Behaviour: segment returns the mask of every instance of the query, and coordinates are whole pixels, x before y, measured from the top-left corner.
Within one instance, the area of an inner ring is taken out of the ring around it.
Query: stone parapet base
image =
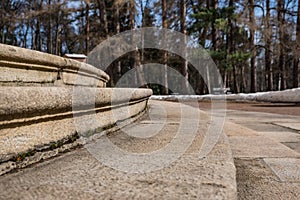
[[[99,87],[105,87],[109,77],[105,72],[86,63],[79,62],[75,60],[65,58],[32,50],[6,45],[0,43],[0,86],[58,86],[77,85]]]
[[[27,164],[18,164],[18,163],[38,152],[52,151],[58,149],[68,143],[69,147],[62,147],[66,150],[82,143],[82,141],[78,143],[78,139],[87,138],[95,134],[119,125],[123,125],[132,121],[132,119],[145,111],[147,107],[147,101],[152,92],[150,89],[124,89],[102,88],[42,87],[1,87],[0,108],[0,166],[6,166],[0,168],[0,174],[5,173],[18,166],[23,166]],[[90,102],[86,98],[92,90],[95,95],[94,102]],[[76,100],[74,95],[76,88],[84,95]]]

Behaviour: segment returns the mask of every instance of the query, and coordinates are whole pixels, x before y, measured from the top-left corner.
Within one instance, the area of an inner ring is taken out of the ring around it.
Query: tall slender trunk
[[[199,43],[203,48],[205,45],[205,40],[207,33],[207,27],[203,27],[203,29],[202,34],[200,30],[199,29],[198,38]],[[196,0],[189,0],[191,1],[191,5],[193,10],[194,15],[195,14],[199,12],[197,8],[198,1]],[[199,24],[200,22],[198,18],[195,18],[195,24]]]
[[[242,81],[241,92],[246,92],[247,84],[245,73],[245,65],[242,65],[241,70]]]
[[[86,0],[86,56],[89,52],[89,48],[90,32],[90,18],[89,14],[90,10],[90,0]]]
[[[29,24],[27,24],[25,29],[24,38],[23,48],[27,48],[27,38],[28,34],[29,30],[28,32],[29,28]]]
[[[215,22],[214,20],[211,24],[211,38],[212,48],[215,52],[217,50],[216,45],[216,35]],[[205,67],[206,75],[206,80],[205,80],[207,87],[208,93],[211,93],[212,91],[211,77],[210,76],[209,67],[206,63]],[[206,8],[208,9],[212,9],[210,8],[216,9],[217,7],[217,0],[206,0]]]
[[[256,25],[255,21],[254,8],[254,0],[249,0],[249,13],[250,31],[250,47],[252,52],[251,61],[250,59],[251,71],[251,81],[250,92],[254,93],[257,91],[257,87],[256,82],[257,84],[256,64],[256,50],[254,41],[255,29]]]
[[[146,86],[146,82],[144,78],[143,69],[141,63],[140,57],[140,53],[138,49],[138,47],[136,47],[136,49],[133,53],[134,62],[134,66],[136,69],[136,73],[138,81],[139,86],[147,87]],[[136,12],[135,12],[136,10],[134,1],[130,1],[130,29],[133,30],[134,30],[135,22],[134,17]],[[133,40],[135,38],[131,38],[133,42]]]
[[[120,33],[120,29],[119,14],[119,6],[117,3],[115,6],[115,22],[116,30],[116,34],[119,34]],[[117,78],[119,79],[121,76],[121,61],[118,61],[117,64]]]
[[[233,36],[234,32],[234,28],[233,23],[231,17],[228,17],[228,22],[230,30],[228,34],[228,39],[226,41],[227,49],[227,53],[228,55],[234,53],[235,51]],[[238,76],[238,72],[237,68],[236,63],[233,63],[233,89],[235,93],[239,93],[239,87],[237,78]],[[234,0],[229,0],[229,3],[228,5],[231,9],[234,5]],[[225,70],[227,70],[226,68]]]
[[[268,91],[272,91],[273,89],[273,75],[271,61],[271,52],[270,54],[271,48],[271,41],[272,31],[270,25],[270,0],[266,0],[266,9],[265,26],[266,26],[265,35],[266,39],[265,40],[266,44],[265,45],[265,59],[266,75],[267,89]]]
[[[102,36],[103,38],[101,39],[104,39],[108,37],[108,23],[107,18],[106,5],[104,0],[97,0],[97,2],[99,7],[100,15],[100,24],[102,25],[101,28],[103,32],[103,36]]]
[[[40,26],[40,20],[38,16],[37,20],[35,33],[35,37],[34,44],[35,42],[34,50],[41,51],[41,45],[42,47],[41,43]]]
[[[278,0],[277,3],[277,16],[279,32],[279,51],[280,55],[279,56],[278,67],[280,71],[280,75],[279,73],[280,79],[280,90],[282,90],[286,89],[286,74],[285,65],[285,61],[284,38],[284,11],[283,13],[284,5],[284,0]]]
[[[298,0],[297,20],[296,31],[296,51],[294,53],[294,58],[293,75],[293,87],[296,88],[299,86],[299,61],[300,55],[299,57],[300,49],[300,0]]]
[[[56,37],[56,43],[55,48],[56,46],[55,54],[61,56],[61,44],[60,37],[61,31],[61,27],[58,26],[57,28]]]
[[[34,38],[33,42],[34,40],[33,48],[34,50],[41,51],[42,49],[42,45],[41,28],[41,17],[39,13],[36,17],[36,22],[34,22],[35,27],[33,27],[34,33]],[[34,2],[34,8],[38,13],[42,8],[42,3],[44,2],[40,1],[42,2]]]
[[[163,73],[162,81],[163,87],[162,94],[168,95],[168,77],[167,68],[168,70],[167,63],[167,53],[165,50],[163,53],[163,65],[164,65],[162,69],[162,75]],[[167,2],[166,0],[162,0],[162,26],[163,28],[167,28]],[[163,46],[166,45],[165,40],[166,36],[164,35],[163,34],[162,43],[163,41]]]
[[[184,35],[184,41],[182,41],[182,48],[184,56],[185,57],[186,57],[186,36],[187,32],[186,27],[186,11],[187,13],[186,6],[186,0],[181,0],[180,3],[180,25],[181,33],[185,34]],[[189,79],[188,68],[188,61],[185,59],[184,60],[184,66],[183,64],[182,74],[184,78],[183,83],[182,82],[183,88],[185,93],[188,94],[190,93],[189,88],[189,84],[188,77]]]
[[[215,21],[214,20],[211,24],[212,32],[212,47],[214,51],[217,50],[217,29],[215,25]],[[218,0],[207,0],[207,5],[208,3],[209,8],[216,10],[218,7]]]
[[[236,66],[234,63],[233,70],[233,87],[234,93],[239,93],[239,88],[238,81],[237,76],[238,78],[238,71]]]
[[[5,24],[4,26],[5,22],[5,13],[1,11],[0,14],[0,20],[1,18],[0,24],[0,28],[1,42],[3,44],[5,44],[4,36],[5,32],[4,34]]]
[[[53,53],[53,44],[52,29],[52,7],[51,2],[52,4],[51,0],[48,0],[49,17],[48,22],[47,38],[47,52],[51,54]]]
[[[196,85],[197,90],[197,94],[204,94],[205,92],[205,83],[203,79],[204,78],[204,74],[201,74],[197,75],[197,87]],[[202,34],[200,30],[199,29],[198,38],[199,43],[203,48],[205,45],[205,39],[207,36],[207,27],[204,27],[202,31]],[[198,13],[198,11],[197,7],[198,1],[196,0],[192,0],[190,1],[192,6],[193,12],[194,14]],[[199,24],[200,22],[198,18],[196,18],[195,24]]]
[[[230,29],[228,33],[227,32],[226,48],[226,59],[227,61],[225,62],[229,62],[228,59],[229,54],[230,56],[231,50],[232,40],[231,29],[233,28],[232,24],[231,17],[228,17],[228,21],[229,29]],[[224,87],[228,86],[227,85],[227,81],[226,83],[227,77],[226,77],[227,75],[227,70],[228,69],[224,68]],[[231,0],[229,0],[228,7],[231,7],[233,3],[233,1]]]

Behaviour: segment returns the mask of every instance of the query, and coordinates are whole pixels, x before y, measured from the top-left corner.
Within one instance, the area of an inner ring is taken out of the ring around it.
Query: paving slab
[[[235,161],[235,165],[237,169],[237,181],[238,199],[245,200],[254,200],[258,199],[273,200],[296,200],[300,199],[300,182],[287,182],[281,181],[277,175],[273,171],[264,161],[262,158],[257,159],[249,158],[236,158]]]
[[[236,136],[234,137],[230,137],[229,139],[232,151],[233,151],[233,156],[236,158],[255,158],[276,157],[300,157],[300,154],[296,152],[282,144],[271,139],[263,136]]]
[[[278,123],[279,122],[273,124],[277,124],[277,125],[285,127],[299,131],[300,131],[300,123],[299,122],[295,122],[291,123],[292,122],[286,123],[282,123],[284,122]]]
[[[232,180],[231,173],[223,166],[224,162],[207,161],[198,162],[197,157],[191,155],[180,159],[168,167],[160,170],[149,173],[133,174],[125,173],[105,166],[91,156],[88,151],[81,149],[50,161],[45,162],[30,169],[26,169],[14,174],[0,178],[1,198],[6,199],[17,199],[22,197],[22,199],[55,199],[63,197],[67,199],[231,199],[235,196],[228,196],[228,189],[232,190],[236,189],[234,185],[228,185],[224,182],[230,183]]]
[[[257,112],[245,111],[232,110],[228,110],[226,111],[227,115],[227,119],[230,120],[238,122],[246,121],[250,123],[256,123],[254,122],[264,123],[283,122],[287,122],[287,123],[291,122],[295,122],[295,123],[299,122],[299,116],[285,115],[270,113]]]
[[[226,122],[224,128],[224,130],[227,136],[231,137],[236,136],[258,136],[259,134],[255,131],[244,126],[234,123],[230,122]]]
[[[244,121],[242,122],[238,122],[238,124],[239,124],[255,131],[260,132],[286,132],[290,131],[290,129],[285,127],[279,126],[275,124],[270,123],[254,122],[255,123],[251,122]]]
[[[270,138],[281,143],[292,142],[300,142],[300,134],[299,134],[292,132],[279,132],[273,131],[275,132],[259,132],[259,134]]]
[[[237,123],[225,131],[229,138],[235,161],[235,165],[237,170],[237,183],[238,199],[270,199],[274,200],[289,199],[296,200],[300,199],[300,184],[299,180],[300,138],[299,132],[295,129],[291,129],[290,125],[299,124],[300,120],[299,116],[292,116],[255,112],[231,111],[227,113],[227,118],[230,122]]]
[[[299,182],[300,184],[300,159],[292,158],[265,158],[263,159],[272,170],[280,179],[281,181],[290,182]]]
[[[300,153],[300,142],[285,142],[281,143],[288,147],[297,152]]]

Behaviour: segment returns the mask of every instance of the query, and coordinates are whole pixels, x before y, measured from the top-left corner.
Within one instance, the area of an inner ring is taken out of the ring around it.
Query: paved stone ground
[[[225,128],[226,133],[229,137],[237,171],[237,183],[238,199],[291,199],[300,200],[300,131],[299,127],[300,121],[300,105],[291,103],[239,103],[227,102],[227,116],[226,118],[229,122]],[[211,103],[207,102],[199,102],[200,109],[210,112],[211,107]]]
[[[136,124],[108,135],[103,143],[103,137],[96,139],[84,148],[67,153],[55,158],[0,177],[0,199],[231,199],[236,199],[236,185],[235,168],[227,137],[223,134],[220,135],[220,140],[208,155],[204,158],[199,158],[199,151],[203,143],[211,119],[204,113],[197,109],[176,103],[168,102],[159,102],[151,101],[149,114]],[[107,140],[119,148],[114,149],[110,149]],[[197,130],[193,142],[189,141],[194,130]],[[169,165],[165,161],[169,159],[175,160]],[[181,147],[187,144],[191,146],[186,150]],[[113,153],[119,149],[125,150],[118,154]],[[178,130],[182,130],[184,135],[178,134]],[[141,157],[130,157],[134,153]],[[157,170],[147,172],[148,168]],[[144,159],[143,155],[152,155]],[[129,155],[125,152],[134,152]]]
[[[227,101],[226,106],[228,110],[237,110],[242,111],[259,112],[272,113],[276,114],[289,115],[300,116],[300,104],[292,103],[278,103],[258,102],[235,102]],[[199,102],[199,108],[202,110],[206,110],[211,108],[211,103],[207,101],[203,101]]]
[[[91,153],[101,152],[102,148],[98,148],[101,140],[97,139],[86,147],[96,147],[79,149],[19,171],[0,177],[0,199],[123,199],[236,199],[296,199],[300,199],[300,132],[299,128],[300,118],[294,111],[294,116],[288,115],[284,110],[282,114],[256,112],[231,109],[235,106],[231,105],[226,117],[225,132],[228,138],[222,134],[220,140],[210,154],[204,160],[198,157],[199,148],[203,145],[203,139],[209,123],[209,116],[200,111],[199,130],[192,144],[185,153],[169,165],[164,165],[165,158],[171,158],[181,151],[181,148],[165,150],[163,154],[152,158],[150,168],[162,166],[167,166],[154,171],[141,173],[131,173],[146,169],[138,166],[145,166],[143,162],[136,160],[129,165],[121,164],[123,171],[113,169],[96,159]],[[183,127],[186,133],[191,133],[195,128],[191,120],[196,116],[191,115],[192,110],[188,109],[181,111],[178,103],[150,101],[150,114],[142,119],[138,124],[108,135],[108,139],[120,148],[137,154],[155,152],[174,141],[180,144],[186,144],[189,137],[176,137],[182,117],[188,125]],[[125,154],[117,158],[111,154],[105,159],[113,161],[118,158],[118,163],[124,162]],[[145,163],[149,162],[146,158]]]
[[[239,131],[230,131],[230,127],[227,132],[235,160],[235,164],[237,169],[237,181],[238,199],[300,199],[300,126],[300,117],[287,115],[255,112],[243,112],[235,110],[229,110],[227,113],[227,120],[236,124],[240,125]]]

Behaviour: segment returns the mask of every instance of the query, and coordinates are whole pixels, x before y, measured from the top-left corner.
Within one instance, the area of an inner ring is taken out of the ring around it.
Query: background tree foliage
[[[87,0],[81,1],[51,0],[0,0],[0,42],[6,44],[32,49],[62,56],[67,53],[80,53],[87,54],[100,43],[109,37],[124,31],[142,27],[157,26],[179,31],[190,36],[207,50],[215,62],[222,76],[224,83],[224,87],[230,87],[233,92],[248,92],[280,90],[299,86],[300,18],[300,0]],[[168,89],[168,82],[177,77],[170,77],[168,66],[180,72],[185,79],[178,82],[178,91],[189,94],[188,84],[190,84],[197,94],[205,94],[213,89],[204,84],[206,77],[202,77],[190,64],[178,56],[170,53],[155,49],[140,49],[122,56],[106,70],[111,77],[110,86],[115,86],[121,76],[133,68],[137,69],[135,75],[130,81],[153,89],[155,94],[168,94],[174,92]],[[144,65],[152,62],[158,62],[162,64],[155,73],[162,78],[162,85],[150,84],[146,85],[145,78],[149,75],[144,73]]]

